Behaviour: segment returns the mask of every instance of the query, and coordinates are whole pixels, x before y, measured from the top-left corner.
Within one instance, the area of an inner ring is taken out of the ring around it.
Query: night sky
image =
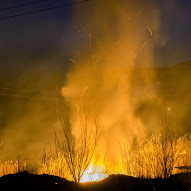
[[[0,20],[0,37],[0,56],[1,72],[5,73],[7,72],[11,74],[14,70],[18,70],[19,66],[21,65],[22,70],[30,64],[31,60],[40,59],[47,59],[58,60],[64,64],[68,58],[78,56],[81,49],[84,49],[88,40],[88,33],[91,32],[91,26],[90,21],[92,6],[96,12],[96,3],[101,1],[99,0],[95,0],[71,6],[67,6],[62,8],[46,11],[29,15],[2,20]],[[161,66],[167,66],[191,60],[190,49],[191,35],[191,27],[190,23],[191,17],[191,2],[188,0],[182,0],[152,1],[145,0],[143,10],[152,3],[156,4],[156,11],[159,11],[160,19],[160,33],[162,37],[160,45],[156,43],[154,55],[156,61],[154,65]],[[41,9],[74,2],[70,0],[51,0],[31,5],[25,6],[15,9],[0,11],[0,18]],[[0,7],[4,8],[25,3],[36,2],[32,0],[20,0],[14,1],[9,0],[0,2]],[[75,19],[75,9],[82,10],[81,18]],[[129,1],[126,5],[136,4],[135,1]],[[93,39],[96,34],[95,30],[92,34]]]

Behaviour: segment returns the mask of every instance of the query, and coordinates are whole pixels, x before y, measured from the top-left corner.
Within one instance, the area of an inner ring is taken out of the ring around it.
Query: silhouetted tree
[[[174,165],[176,161],[176,149],[177,139],[176,132],[171,121],[165,118],[164,122],[162,122],[161,127],[160,144],[161,142],[161,160],[160,160],[162,168],[163,176],[165,178],[169,177],[172,173],[174,166]]]
[[[67,168],[71,175],[74,181],[79,182],[80,182],[81,179],[83,175],[91,163],[101,134],[101,128],[99,122],[95,119],[93,123],[89,123],[87,119],[82,120],[79,126],[79,132],[80,139],[79,139],[75,136],[72,133],[72,126],[70,120],[70,118],[65,116],[63,119],[59,119],[59,129],[55,130],[54,135],[56,148],[63,156],[66,162]]]

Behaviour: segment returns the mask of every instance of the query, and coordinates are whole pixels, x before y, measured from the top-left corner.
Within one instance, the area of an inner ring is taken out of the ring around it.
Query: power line
[[[32,14],[41,12],[51,10],[60,8],[68,6],[82,3],[90,1],[91,0],[83,0],[79,1],[66,4],[55,6],[47,8],[37,10],[29,12],[21,13],[22,14],[17,14],[5,17],[0,17],[0,20],[4,20],[6,19],[18,17]]]
[[[62,100],[51,98],[45,98],[39,97],[29,96],[25,96],[14,94],[12,94],[0,93],[0,96],[15,97],[20,98],[24,98],[33,99],[40,100],[55,101],[60,101],[64,102],[68,100]]]
[[[35,90],[37,91],[33,90],[26,89],[12,88],[4,87],[0,87],[1,90],[12,90],[17,91],[30,92],[34,92],[43,93],[52,94],[56,94],[56,92],[44,91],[39,91]]]
[[[21,4],[13,6],[9,6],[4,8],[0,8],[0,11],[3,11],[16,8],[22,7],[30,5],[39,3],[47,1],[50,1],[48,0],[41,0],[37,1],[28,3]]]

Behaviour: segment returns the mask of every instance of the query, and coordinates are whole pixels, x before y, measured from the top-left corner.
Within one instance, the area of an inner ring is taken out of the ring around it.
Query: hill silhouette
[[[171,68],[176,69],[191,69],[191,61],[186,61],[188,62],[184,62],[173,65]]]
[[[30,174],[27,172],[22,172],[20,173],[6,175],[0,178],[0,190],[18,190],[22,191],[24,190],[35,191],[41,190],[51,191],[49,190],[60,191],[62,190],[67,191],[97,191],[95,190],[104,191],[127,191],[125,190],[132,191],[138,191],[136,190],[149,191],[157,190],[160,191],[170,191],[168,190],[177,191],[191,191],[191,173],[186,173],[174,175],[166,179],[142,179],[131,177],[124,175],[111,175],[103,180],[98,182],[85,183],[81,184],[66,180],[66,179],[50,175],[38,175]]]

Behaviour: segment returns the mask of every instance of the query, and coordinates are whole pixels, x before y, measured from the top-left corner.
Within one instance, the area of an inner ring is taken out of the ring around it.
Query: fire
[[[184,151],[180,153],[178,154],[180,155],[186,154],[186,151]]]
[[[106,172],[104,172],[104,167],[102,165],[98,165],[100,166],[98,167],[99,166],[95,167],[93,161],[82,177],[80,182],[82,183],[89,182],[99,181],[109,176],[108,175]]]
[[[85,172],[82,177],[80,181],[81,183],[90,182],[99,181],[104,179],[110,175],[113,174],[123,174],[125,173],[121,162],[119,161],[110,161],[106,160],[101,162],[97,162],[93,161],[89,167]]]

